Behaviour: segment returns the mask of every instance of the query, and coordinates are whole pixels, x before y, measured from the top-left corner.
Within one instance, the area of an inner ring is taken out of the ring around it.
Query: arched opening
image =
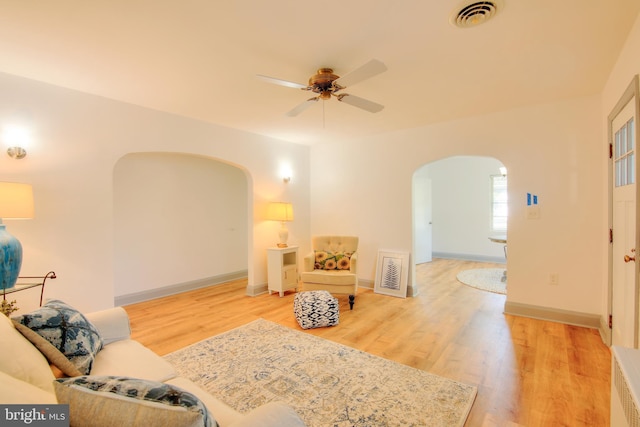
[[[113,178],[114,216],[114,294],[116,306],[158,297],[246,276],[248,271],[249,234],[248,219],[249,212],[248,181],[244,171],[232,165],[207,157],[176,153],[133,153],[124,156],[115,164]]]
[[[506,263],[505,245],[495,241],[496,236],[506,237],[506,220],[502,229],[496,216],[495,191],[496,177],[503,177],[504,165],[495,158],[476,156],[454,156],[429,163],[417,169],[413,176],[413,241],[414,265],[431,262],[433,257],[495,263]]]

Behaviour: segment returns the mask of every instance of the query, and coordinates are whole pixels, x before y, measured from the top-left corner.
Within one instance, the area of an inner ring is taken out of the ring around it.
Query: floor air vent
[[[611,410],[611,426],[617,426],[640,427],[640,417],[638,401],[638,393],[640,390],[640,350],[617,347],[612,347]]]
[[[494,0],[490,1],[474,1],[465,5],[451,15],[450,22],[454,25],[463,28],[473,27],[481,24],[493,17],[498,11],[502,9],[502,4],[501,0]]]

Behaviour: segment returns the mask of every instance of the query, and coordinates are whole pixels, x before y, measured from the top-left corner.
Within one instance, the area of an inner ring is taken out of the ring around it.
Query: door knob
[[[631,261],[634,261],[635,263],[635,256],[633,256],[625,255],[624,258],[625,263],[627,263]],[[634,249],[631,249],[632,254],[633,253],[637,252],[636,251],[635,247]]]

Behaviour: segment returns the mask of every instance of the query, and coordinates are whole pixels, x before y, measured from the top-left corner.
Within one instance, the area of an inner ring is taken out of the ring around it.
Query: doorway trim
[[[639,133],[638,127],[640,119],[640,94],[639,75],[635,75],[618,101],[610,113],[607,118],[607,140],[609,145],[608,176],[607,184],[608,198],[608,227],[611,234],[613,227],[613,158],[612,151],[614,146],[613,135],[613,121],[627,104],[633,99],[635,99],[634,125],[636,145],[639,141],[638,137]],[[607,345],[611,346],[612,342],[612,332],[611,323],[613,307],[613,242],[610,237],[608,244],[608,267],[607,318],[602,320],[600,330],[603,340]],[[639,283],[640,271],[640,262],[635,262],[635,293],[637,302],[640,289]],[[638,331],[638,323],[639,313],[637,308],[635,315],[634,335],[637,341]],[[636,209],[636,230],[640,230],[640,209]],[[635,160],[635,166],[637,172],[639,170],[640,158],[636,153]],[[636,185],[636,200],[640,200],[640,185]],[[640,247],[640,236],[637,232],[635,238],[636,247]]]

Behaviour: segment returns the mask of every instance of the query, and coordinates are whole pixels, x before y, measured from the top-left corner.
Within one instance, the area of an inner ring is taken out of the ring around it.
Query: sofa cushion
[[[54,392],[52,383],[55,378],[46,359],[21,333],[17,331],[11,319],[3,315],[0,315],[0,371],[19,380],[24,381],[30,384],[50,393]]]
[[[114,342],[106,346],[98,353],[92,366],[91,375],[113,375],[143,378],[163,382],[177,375],[173,366],[148,348],[134,340],[129,339]]]
[[[65,376],[78,376],[83,374],[67,359],[68,358],[50,343],[50,342],[34,331],[18,322],[14,321],[15,328],[41,352],[49,362],[58,368]]]
[[[301,278],[303,282],[326,284],[331,285],[355,285],[357,282],[357,275],[344,270],[315,270],[308,272],[301,272]]]
[[[230,407],[209,393],[187,378],[179,376],[167,381],[167,384],[173,385],[189,392],[198,397],[205,405],[221,427],[226,427],[242,419],[244,416],[234,409]]]
[[[358,249],[359,238],[355,236],[323,235],[325,236],[313,236],[311,242],[311,247],[315,250],[320,250],[330,252],[346,252],[353,253]]]
[[[270,402],[259,407],[250,412],[241,420],[229,425],[229,427],[305,427],[305,423],[300,418],[294,409],[285,403],[281,402]]]
[[[348,252],[337,252],[315,251],[315,259],[314,270],[350,270],[350,259],[352,254]]]
[[[122,307],[114,307],[112,308],[84,314],[85,316],[97,329],[103,341],[103,347],[113,342],[130,338],[131,331],[128,314]]]
[[[97,330],[79,311],[59,300],[51,300],[38,309],[30,313],[16,317],[17,321],[33,330],[46,339],[72,362],[81,373],[86,374],[90,372],[95,355],[99,352],[103,345],[102,340]]]
[[[53,389],[48,392],[27,382],[11,376],[3,372],[0,372],[0,384],[3,384],[0,388],[0,404],[56,404],[57,402]]]
[[[203,403],[194,395],[172,385],[154,381],[133,378],[112,376],[83,376],[56,380],[54,385],[58,403],[70,405],[70,426],[84,426],[103,427],[136,425],[137,426],[208,427],[217,426],[216,420],[211,417]]]

